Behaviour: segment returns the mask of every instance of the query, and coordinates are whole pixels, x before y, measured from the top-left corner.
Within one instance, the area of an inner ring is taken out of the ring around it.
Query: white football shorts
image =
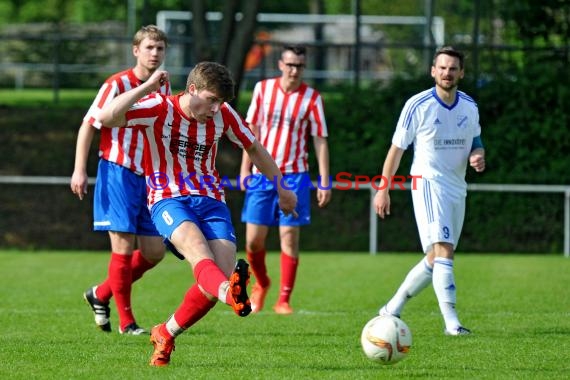
[[[431,251],[433,244],[441,242],[450,243],[456,248],[458,244],[463,225],[465,213],[465,195],[447,189],[436,181],[423,178],[420,180],[416,181],[416,188],[411,190],[415,216],[420,238],[424,253]]]

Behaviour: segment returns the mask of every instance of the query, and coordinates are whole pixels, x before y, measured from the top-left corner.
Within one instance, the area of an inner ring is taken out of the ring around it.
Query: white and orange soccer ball
[[[361,334],[361,345],[365,355],[372,360],[387,365],[396,363],[404,359],[409,353],[412,343],[412,335],[410,330],[406,323],[398,318],[390,316],[376,316],[366,323]]]

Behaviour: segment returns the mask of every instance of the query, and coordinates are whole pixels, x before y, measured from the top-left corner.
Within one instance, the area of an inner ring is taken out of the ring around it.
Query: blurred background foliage
[[[477,100],[483,131],[482,135],[487,151],[487,170],[479,175],[468,169],[467,180],[474,183],[570,184],[570,122],[568,114],[570,107],[570,6],[568,1],[546,0],[433,0],[433,15],[445,17],[445,42],[463,47],[467,53],[466,76],[459,88]],[[349,81],[317,86],[323,96],[330,133],[331,173],[345,172],[373,176],[379,172],[403,104],[410,96],[434,85],[424,69],[419,72],[410,67],[409,71],[385,81],[370,81],[358,86]],[[482,252],[561,252],[563,228],[563,195],[472,192],[468,198],[468,209],[460,250]],[[108,249],[106,235],[91,233],[91,206],[89,201],[78,202],[66,187],[4,185],[0,195],[0,247]],[[3,106],[0,97],[0,174],[70,176],[73,168],[76,131],[90,101],[80,105]],[[95,41],[86,42],[80,37],[88,35],[127,36],[125,27],[128,10],[125,1],[50,0],[36,1],[0,0],[0,33],[14,30],[33,33],[38,24],[56,25],[78,37],[60,51],[65,60],[88,64],[95,61],[120,64],[123,54],[120,46],[108,41],[103,47]],[[366,191],[335,191],[331,205],[323,210],[313,207],[313,223],[303,232],[302,245],[303,250],[367,251],[369,199]],[[408,192],[397,192],[393,193],[394,212],[388,220],[379,222],[379,248],[383,251],[417,251],[419,246]],[[327,14],[352,14],[355,1],[337,0],[313,1],[260,1],[259,12],[309,13],[321,8]],[[361,0],[361,15],[424,15],[426,2],[422,0],[385,1]],[[53,53],[38,41],[12,41],[0,47],[4,58],[8,49],[13,62],[42,62]],[[154,23],[157,10],[190,10],[190,1],[163,0],[133,1],[140,24]],[[240,152],[229,147],[221,150],[218,162],[222,173],[231,177],[238,174]],[[69,86],[97,89],[105,75],[86,73],[68,82]],[[243,227],[239,220],[243,194],[229,191],[228,199],[239,236],[243,236]],[[250,89],[244,87],[237,108],[244,114],[247,109]],[[410,41],[410,30],[402,29],[389,34],[392,40]],[[399,174],[406,174],[411,162],[411,152],[406,152]],[[221,10],[225,2],[203,1],[208,10]],[[96,174],[96,150],[93,146],[89,174]],[[312,153],[312,168],[316,167]]]

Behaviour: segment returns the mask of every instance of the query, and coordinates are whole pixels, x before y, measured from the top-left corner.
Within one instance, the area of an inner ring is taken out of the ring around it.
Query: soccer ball
[[[406,357],[412,345],[412,335],[410,330],[406,323],[397,317],[389,316],[376,316],[366,323],[361,334],[361,345],[365,355],[370,359],[385,365],[397,363]]]

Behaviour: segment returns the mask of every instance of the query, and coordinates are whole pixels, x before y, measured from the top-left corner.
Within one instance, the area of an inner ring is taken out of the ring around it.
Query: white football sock
[[[173,315],[167,320],[166,325],[166,329],[170,334],[172,337],[176,337],[184,332],[185,330],[180,327],[178,323],[176,321],[174,317],[174,315]]]
[[[433,287],[439,304],[440,310],[444,319],[447,331],[451,331],[458,328],[460,324],[457,313],[455,309],[456,299],[456,288],[454,279],[453,260],[445,258],[438,257],[434,259],[433,278]]]
[[[228,294],[230,290],[230,285],[229,281],[224,281],[219,285],[218,294],[218,299],[223,302],[231,306],[231,302],[228,298]]]
[[[426,256],[422,260],[411,269],[395,294],[389,302],[385,305],[388,312],[395,315],[400,315],[403,308],[410,298],[420,293],[432,280],[432,268],[430,267]]]

